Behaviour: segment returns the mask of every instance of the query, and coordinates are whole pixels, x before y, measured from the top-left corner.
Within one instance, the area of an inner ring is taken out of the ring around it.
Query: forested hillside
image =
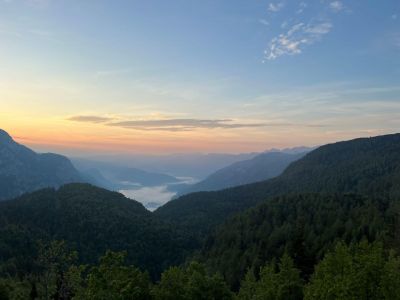
[[[321,260],[328,250],[333,250],[335,245],[340,241],[350,244],[365,240],[371,242],[381,241],[389,248],[400,249],[400,198],[393,199],[352,195],[326,194],[302,194],[275,198],[236,216],[219,227],[217,231],[208,238],[202,250],[202,258],[213,271],[220,272],[233,287],[237,287],[240,281],[244,276],[248,269],[258,270],[268,262],[281,256],[285,253],[293,257],[296,267],[300,269],[302,277],[307,279],[314,270],[314,265]]]
[[[170,265],[181,263],[184,257],[193,247],[191,240],[182,231],[156,219],[138,202],[128,199],[116,192],[112,192],[85,184],[71,184],[62,187],[58,190],[46,189],[25,195],[17,199],[0,203],[0,255],[4,272],[13,274],[13,270],[20,272],[31,268],[32,258],[37,251],[37,241],[65,240],[68,247],[79,252],[79,262],[93,263],[108,250],[121,251],[128,251],[127,261],[141,268],[148,270],[152,276],[158,276],[161,271]]]
[[[365,195],[374,195],[396,197],[400,196],[400,134],[390,135],[359,139],[322,146],[308,154],[303,158],[291,164],[281,176],[262,182],[214,192],[193,193],[172,201],[157,210],[155,214],[162,219],[172,221],[201,234],[205,234],[216,225],[221,223],[234,213],[242,211],[272,197],[287,194],[308,192],[341,193],[355,193]]]
[[[268,181],[215,192],[195,193],[171,202],[154,213],[147,211],[141,204],[122,195],[86,184],[69,184],[57,189],[48,188],[0,203],[0,299],[117,299],[196,300],[237,299],[306,300],[317,299],[400,299],[400,171],[400,134],[367,139],[362,139],[323,146],[293,164],[280,176]]]

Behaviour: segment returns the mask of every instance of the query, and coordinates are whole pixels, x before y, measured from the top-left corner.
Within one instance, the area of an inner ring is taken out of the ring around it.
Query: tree
[[[167,270],[163,272],[160,282],[153,288],[152,293],[156,300],[184,300],[188,299],[185,291],[187,282],[188,282],[188,278],[183,269],[178,267],[172,267]]]
[[[400,300],[400,258],[396,257],[395,256],[393,251],[391,251],[388,260],[385,265],[383,269],[380,287],[380,292],[382,296],[382,299],[389,300]]]
[[[377,243],[369,244],[365,241],[360,243],[347,246],[343,243],[338,243],[334,251],[327,254],[317,267],[315,273],[312,275],[311,280],[305,291],[305,300],[320,299],[366,300],[371,299],[399,299],[400,291],[400,261],[392,253],[387,260],[381,243]]]
[[[186,269],[175,267],[171,268],[163,273],[159,284],[153,288],[153,294],[157,300],[230,300],[234,296],[221,276],[217,274],[210,276],[208,275],[204,266],[197,262],[191,262]]]
[[[247,273],[246,273],[245,277],[241,283],[240,289],[238,295],[238,299],[245,300],[250,300],[254,299],[256,294],[257,280],[255,276],[254,271],[253,269],[248,269]]]
[[[149,275],[140,271],[139,269],[133,266],[127,266],[124,264],[126,253],[124,252],[115,252],[107,251],[105,255],[100,260],[99,265],[91,268],[87,278],[87,287],[77,295],[76,299],[93,300],[145,300],[150,299],[150,282]]]
[[[303,284],[299,270],[295,268],[293,261],[286,252],[281,259],[281,260],[277,267],[274,261],[266,264],[260,271],[260,278],[257,282],[251,271],[248,271],[240,289],[238,295],[238,299],[245,300],[255,299],[272,300],[292,300],[302,299],[303,295]]]
[[[39,269],[39,279],[38,290],[35,282],[32,283],[31,288],[31,299],[36,294],[40,294],[40,298],[47,299],[69,300],[73,297],[80,287],[81,283],[81,274],[83,270],[83,267],[78,267],[74,265],[78,256],[76,251],[68,251],[67,247],[64,241],[53,241],[49,243],[39,242],[39,252],[37,262]]]

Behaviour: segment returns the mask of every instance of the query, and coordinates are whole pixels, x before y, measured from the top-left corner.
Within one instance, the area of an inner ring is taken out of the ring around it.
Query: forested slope
[[[180,263],[185,255],[192,247],[191,240],[178,229],[166,223],[155,219],[140,203],[126,198],[120,194],[85,184],[69,184],[57,190],[51,189],[44,189],[0,204],[0,256],[3,263],[3,268],[20,270],[29,269],[32,256],[36,253],[38,240],[48,241],[55,240],[65,240],[69,247],[80,252],[80,262],[93,263],[108,250],[121,251],[128,251],[128,261],[139,267],[147,270],[153,275],[157,275],[167,266]]]
[[[301,194],[297,195],[277,197],[235,216],[223,224],[207,240],[202,250],[201,257],[213,271],[221,273],[232,286],[236,286],[243,277],[248,269],[257,270],[268,262],[280,257],[285,253],[294,258],[295,265],[301,270],[304,278],[308,278],[314,267],[329,250],[333,250],[335,244],[342,241],[348,244],[359,242],[364,239],[370,242],[382,241],[387,247],[400,249],[400,198],[391,199],[387,198],[369,198],[365,196],[331,194]]]

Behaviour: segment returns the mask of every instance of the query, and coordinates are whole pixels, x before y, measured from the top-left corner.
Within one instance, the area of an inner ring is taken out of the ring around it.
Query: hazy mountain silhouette
[[[190,186],[178,194],[182,195],[202,191],[214,191],[232,187],[266,180],[280,175],[290,163],[299,159],[305,155],[305,152],[294,154],[279,152],[265,152],[251,159],[238,162],[215,172],[202,181]],[[305,147],[303,151],[307,151]]]
[[[8,133],[0,129],[0,201],[18,196],[24,193],[47,187],[58,187],[67,183],[78,182],[86,181],[83,177],[74,167],[67,157],[51,153],[39,154],[26,147],[15,142]]]

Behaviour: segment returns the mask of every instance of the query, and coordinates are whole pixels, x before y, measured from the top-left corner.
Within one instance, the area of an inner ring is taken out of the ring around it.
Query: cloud
[[[67,118],[67,120],[72,121],[99,124],[103,124],[108,126],[147,131],[169,131],[173,132],[184,131],[191,131],[197,129],[225,129],[248,128],[255,127],[274,126],[282,124],[249,123],[239,123],[229,119],[161,119],[139,120],[126,120],[120,121],[123,117],[113,117],[89,115],[78,115]]]
[[[320,128],[330,126],[325,124],[303,123],[279,122],[280,121],[272,122],[239,122],[232,119],[196,119],[192,118],[184,119],[161,119],[139,120],[126,120],[120,121],[123,117],[113,117],[115,118],[99,116],[74,116],[67,118],[67,120],[74,121],[101,124],[106,126],[129,129],[143,131],[157,131],[180,132],[184,132],[193,131],[199,129],[229,129],[275,127],[305,127]]]
[[[67,118],[67,120],[72,121],[82,122],[95,123],[104,123],[115,120],[114,118],[101,116],[87,115],[77,115],[79,116],[74,116]]]
[[[283,2],[280,2],[276,3],[269,3],[268,8],[269,11],[272,12],[277,12],[281,10],[284,6],[284,3]]]
[[[322,35],[326,34],[330,32],[333,26],[330,22],[325,22],[310,26],[304,30],[306,31],[304,32],[316,35]]]
[[[233,129],[238,128],[261,127],[266,126],[266,124],[260,123],[237,123],[232,120],[228,119],[161,119],[159,120],[139,120],[125,121],[109,123],[108,126],[113,126],[131,129],[141,130],[145,130],[147,131],[152,130],[157,131],[161,130],[166,131],[191,131],[197,129]]]
[[[288,5],[288,10],[292,10],[291,14],[281,15],[278,20],[280,25],[275,27],[273,23],[270,24],[271,30],[275,28],[278,30],[269,40],[268,45],[264,51],[264,58],[263,63],[269,60],[274,60],[282,56],[299,54],[303,52],[305,48],[321,40],[323,36],[331,32],[333,25],[334,14],[343,11],[351,12],[342,1],[324,0],[310,2],[300,1],[293,5]],[[269,8],[270,11],[277,12],[283,7],[284,1],[282,1],[277,4],[270,3]],[[303,12],[310,7],[307,15]]]
[[[297,9],[296,14],[302,14],[307,7],[308,6],[307,3],[304,2],[300,2],[298,10]]]
[[[330,22],[322,22],[315,24],[309,24],[299,23],[294,25],[285,33],[280,34],[279,36],[275,37],[270,41],[269,46],[264,52],[266,60],[274,60],[281,56],[288,55],[293,55],[302,53],[303,49],[308,45],[312,44],[319,40],[322,36],[330,32],[333,26]]]
[[[337,12],[339,12],[343,10],[344,8],[344,6],[342,2],[340,1],[334,1],[330,3],[329,6],[330,7],[332,11]]]

